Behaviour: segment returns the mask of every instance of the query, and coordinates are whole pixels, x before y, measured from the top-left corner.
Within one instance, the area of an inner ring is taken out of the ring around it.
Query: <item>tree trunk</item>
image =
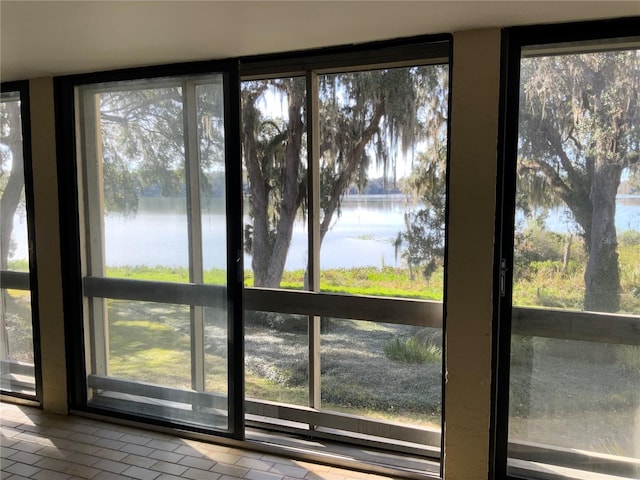
[[[282,195],[282,201],[279,212],[279,218],[276,229],[276,235],[269,261],[265,283],[261,286],[272,288],[279,288],[293,232],[293,227],[300,202],[299,195],[299,182],[298,178],[301,161],[301,153],[302,137],[305,127],[301,114],[305,100],[304,96],[296,95],[292,90],[289,94],[289,120],[288,127],[289,133],[285,153],[284,181]]]
[[[21,127],[18,102],[7,102],[6,106],[8,114],[8,123],[10,127],[9,135],[4,143],[9,147],[12,157],[12,167],[4,191],[0,200],[0,269],[5,270],[8,268],[8,260],[10,249],[11,235],[12,237],[14,216],[17,209],[24,186],[24,176],[22,142]]]
[[[288,113],[289,119],[285,139],[284,165],[281,170],[268,168],[269,158],[261,158],[262,153],[257,146],[258,115],[254,108],[255,98],[247,99],[243,113],[243,143],[245,163],[249,180],[251,213],[253,220],[252,245],[252,268],[254,275],[254,287],[279,288],[293,232],[293,227],[300,202],[300,191],[299,172],[301,164],[301,153],[302,139],[305,127],[301,114],[305,104],[305,92],[297,92],[294,85],[285,86],[288,96]],[[274,173],[281,176],[281,201],[279,205],[271,205],[272,201],[270,197]],[[278,212],[277,224],[272,228],[269,221],[270,209],[276,207]]]
[[[585,289],[584,309],[588,311],[617,312],[620,307],[620,280],[617,247],[617,237],[615,224],[616,196],[622,170],[621,166],[601,161],[595,168],[591,190],[592,220],[587,245],[589,257],[585,273]]]

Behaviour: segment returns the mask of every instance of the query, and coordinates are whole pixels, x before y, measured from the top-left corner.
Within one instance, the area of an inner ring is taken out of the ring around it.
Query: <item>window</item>
[[[438,473],[441,441],[443,319],[448,113],[449,95],[448,42],[417,39],[413,45],[360,52],[301,55],[283,64],[275,57],[240,60],[241,81],[236,85],[223,72],[187,74],[177,69],[111,73],[67,78],[59,84],[59,94],[73,100],[76,134],[72,143],[77,155],[78,221],[65,231],[78,230],[83,329],[74,339],[86,348],[72,364],[82,366],[86,383],[76,395],[76,407],[242,438],[248,426],[415,453],[413,468]]]
[[[235,310],[229,306],[237,277],[235,253],[229,254],[232,235],[227,195],[229,152],[226,126],[229,121],[229,73],[89,83],[76,86],[80,188],[83,193],[81,212],[85,233],[82,266],[87,359],[87,405],[93,408],[103,408],[201,427],[237,436],[241,407],[239,391],[241,384],[229,366],[242,357],[242,350],[230,351],[242,324]]]
[[[512,245],[512,261],[506,254],[502,268],[512,272],[512,285],[505,301],[510,301],[511,325],[508,388],[508,448],[507,475],[520,478],[586,478],[595,471],[610,478],[638,478],[640,445],[640,308],[637,275],[640,246],[640,210],[638,156],[640,141],[640,43],[637,38],[541,45],[525,44],[519,53],[519,103],[516,140],[517,164],[513,172],[515,184],[512,237],[504,243]]]
[[[1,281],[0,300],[0,388],[5,393],[30,399],[40,399],[38,351],[36,347],[38,338],[34,259],[32,257],[34,236],[31,227],[33,221],[29,172],[31,166],[28,129],[28,84],[3,84],[0,99],[0,117],[2,122],[0,128],[0,277]]]
[[[242,66],[242,132],[245,203],[244,219],[245,275],[245,375],[247,420],[249,424],[354,442],[371,442],[384,448],[409,450],[425,457],[439,458],[442,420],[442,313],[444,262],[449,71],[444,43],[439,56],[417,54],[400,64],[401,55],[388,55],[385,61],[363,63],[362,57],[305,59],[283,65],[276,60],[247,61]]]

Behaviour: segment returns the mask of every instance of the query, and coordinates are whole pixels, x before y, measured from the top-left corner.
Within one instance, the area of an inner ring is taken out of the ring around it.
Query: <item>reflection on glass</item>
[[[304,287],[304,274],[307,264],[308,237],[303,206],[306,200],[307,179],[306,127],[304,118],[306,103],[305,78],[280,78],[268,80],[247,81],[242,83],[242,141],[246,196],[244,236],[245,252],[245,265],[252,267],[245,281],[252,286],[275,288],[283,287],[300,289]]]
[[[353,414],[369,418],[386,420],[440,430],[442,367],[442,334],[440,329],[391,324],[378,324],[365,321],[323,318],[321,340],[321,396],[323,409]]]
[[[638,96],[637,78],[640,73],[640,50],[618,50],[522,58],[521,77],[516,225],[514,241],[513,304],[518,307],[538,307],[544,310],[521,309],[521,318],[534,322],[543,317],[545,327],[529,336],[512,335],[511,350],[509,431],[510,457],[612,474],[630,458],[640,457],[640,335],[632,326],[638,322],[638,254],[640,250],[640,201],[636,171],[629,162],[640,134],[640,110],[627,100]],[[584,337],[581,328],[573,328],[566,313],[551,314],[548,309],[625,314],[629,345],[618,345],[607,339],[609,318],[584,313],[582,318],[599,327],[595,335]],[[562,447],[621,457],[610,464],[578,463]],[[533,453],[524,442],[536,443],[545,451]]]
[[[308,317],[304,316],[269,312],[247,311],[245,315],[245,398],[279,402],[303,406],[307,406],[309,401],[309,376]]]
[[[638,449],[637,435],[640,430],[637,415],[640,409],[640,347],[629,345],[596,344],[589,342],[553,339],[549,338],[513,336],[512,341],[510,410],[512,414],[509,430],[511,441],[523,441],[621,456],[637,458]]]
[[[6,391],[15,392],[31,395],[35,395],[35,379],[32,328],[31,299],[30,291],[1,289],[0,294],[0,302],[2,325],[0,339],[0,349],[1,389]]]
[[[321,291],[381,296],[442,299],[443,281],[445,181],[446,170],[447,66],[399,68],[324,75],[319,78],[320,126],[320,237]]]

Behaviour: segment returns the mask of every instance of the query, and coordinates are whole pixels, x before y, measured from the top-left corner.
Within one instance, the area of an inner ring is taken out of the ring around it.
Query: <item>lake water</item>
[[[404,214],[407,204],[403,195],[370,195],[366,196],[351,196],[344,199],[341,213],[324,239],[321,251],[321,268],[348,268],[358,266],[395,266],[401,264],[401,259],[396,259],[393,241],[404,228]],[[129,217],[110,215],[105,218],[106,260],[109,266],[136,265],[188,266],[188,247],[185,199],[167,198],[141,198],[138,213]],[[204,269],[225,267],[224,203],[219,199],[214,199],[204,206],[202,215],[203,233]],[[619,230],[640,230],[640,196],[619,196],[615,221]],[[307,252],[306,222],[298,221],[295,226],[286,269],[302,269],[306,266]],[[27,259],[26,232],[24,213],[15,217],[16,248],[12,259]],[[568,213],[560,208],[549,213],[546,223],[550,231],[569,232]],[[245,256],[245,267],[250,267],[250,256]]]
[[[396,265],[393,241],[404,226],[405,198],[401,196],[373,196],[345,199],[340,216],[326,236],[322,245],[321,268]],[[183,199],[141,199],[139,211],[135,217],[109,216],[105,219],[106,257],[107,265],[149,265],[184,266],[188,265],[187,226]],[[202,216],[204,269],[225,267],[225,241],[223,200],[213,200],[203,210]],[[298,220],[295,225],[285,269],[304,269],[307,261],[307,223]],[[249,267],[251,263],[250,255],[245,255],[245,266]],[[244,223],[249,223],[249,218],[245,216]]]

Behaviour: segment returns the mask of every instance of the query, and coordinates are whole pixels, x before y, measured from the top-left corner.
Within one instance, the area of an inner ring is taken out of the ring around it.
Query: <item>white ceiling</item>
[[[453,1],[193,1],[22,1],[0,0],[0,77],[2,81],[157,64],[221,58],[293,50],[495,26],[504,26],[640,15],[640,1]]]

